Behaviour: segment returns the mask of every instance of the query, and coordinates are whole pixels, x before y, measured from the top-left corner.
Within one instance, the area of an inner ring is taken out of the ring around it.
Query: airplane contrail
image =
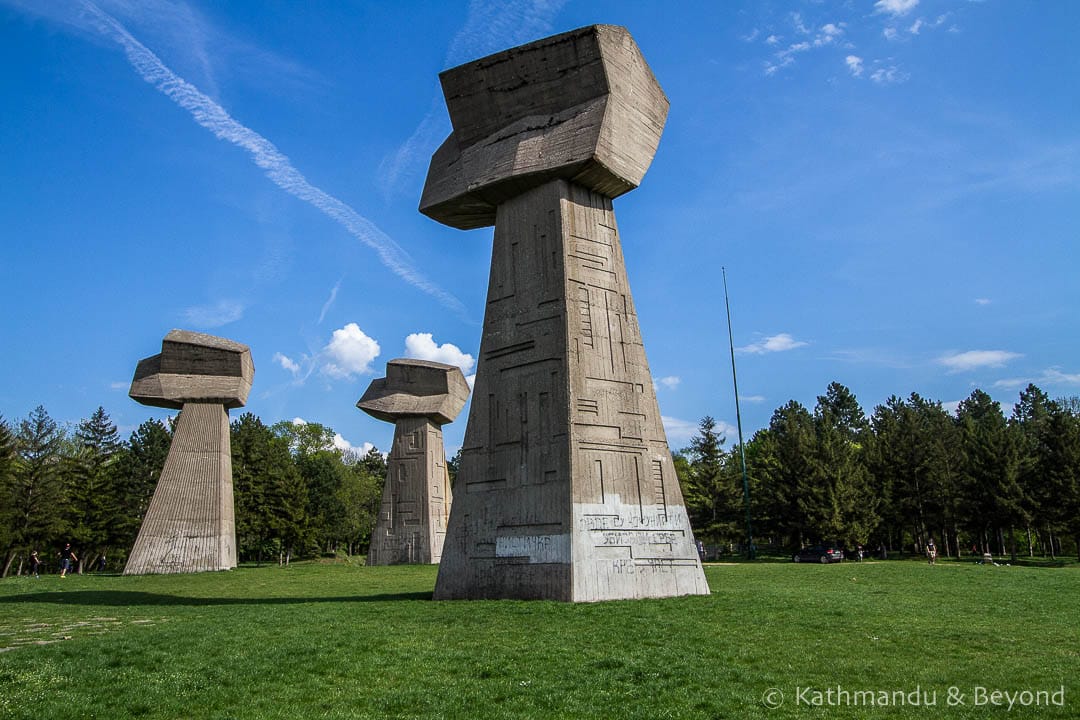
[[[433,296],[446,306],[466,317],[466,311],[461,301],[429,280],[413,266],[406,252],[392,239],[371,222],[345,203],[310,183],[269,140],[232,118],[224,108],[171,70],[150,50],[139,42],[120,22],[88,0],[83,0],[82,5],[91,16],[97,31],[121,45],[130,64],[143,79],[191,114],[195,121],[218,137],[248,151],[256,165],[263,169],[269,179],[286,192],[308,203],[341,225],[352,235],[376,252],[382,264],[411,285]]]

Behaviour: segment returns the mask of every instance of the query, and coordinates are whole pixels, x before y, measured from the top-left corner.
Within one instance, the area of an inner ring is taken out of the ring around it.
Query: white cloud
[[[863,60],[861,57],[853,55],[849,55],[845,58],[845,62],[852,76],[859,77],[863,74]]]
[[[955,400],[942,403],[942,408],[952,416],[956,416],[961,400]]]
[[[766,38],[765,43],[769,45],[777,45],[780,41],[780,37],[774,34],[771,34]]]
[[[300,366],[290,358],[279,352],[276,352],[273,356],[273,361],[278,363],[281,367],[295,375],[299,372]]]
[[[811,32],[810,28],[805,25],[799,12],[795,12],[791,14],[791,20],[792,24],[797,32],[808,36]]]
[[[791,350],[808,345],[807,342],[795,340],[789,333],[781,333],[776,335],[767,337],[760,341],[743,347],[737,348],[737,352],[756,354],[763,354],[773,352],[781,352]]]
[[[122,390],[130,388],[130,383],[121,381],[110,383],[109,387],[113,390]]]
[[[669,445],[674,448],[678,448],[684,446],[697,433],[698,429],[697,423],[667,416],[661,416],[662,421]]]
[[[471,391],[474,387],[475,383],[476,375],[474,372],[474,374],[466,375],[465,379]]]
[[[843,29],[844,23],[835,24],[829,23],[820,28],[820,31],[814,40],[814,45],[818,47],[834,43],[843,33]]]
[[[755,404],[759,404],[765,402],[766,398],[761,395],[740,395],[739,398],[741,401],[750,403]]]
[[[972,350],[944,355],[936,359],[938,363],[945,366],[952,372],[960,372],[983,367],[1001,367],[1012,360],[1023,356],[1021,354],[1002,350]]]
[[[344,452],[352,451],[360,455],[364,455],[374,448],[373,444],[368,442],[364,442],[359,445],[354,445],[347,440],[339,433],[335,433],[333,440],[334,447]]]
[[[380,353],[380,346],[376,341],[365,334],[356,323],[348,323],[344,327],[334,331],[331,340],[323,350],[324,355],[327,359],[321,371],[332,377],[347,379],[356,374],[372,373],[371,363]]]
[[[240,302],[229,300],[222,300],[214,304],[190,307],[184,310],[184,317],[187,323],[196,327],[205,328],[219,327],[236,321],[242,318],[245,308]]]
[[[1036,378],[1011,378],[998,380],[994,384],[994,388],[1011,389],[1023,388],[1032,383],[1041,387],[1046,386],[1080,385],[1080,373],[1071,374],[1062,372],[1059,368],[1053,367],[1045,370]]]
[[[431,333],[412,333],[405,338],[406,357],[458,366],[464,374],[468,374],[474,367],[475,361],[471,355],[463,352],[455,345],[448,343],[440,345],[435,342]]]
[[[677,449],[686,446],[692,437],[700,431],[698,423],[667,416],[661,416],[669,446]],[[715,431],[720,436],[737,443],[737,427],[721,420],[715,420]]]
[[[895,66],[889,66],[887,67],[880,67],[876,69],[871,73],[870,78],[872,81],[880,85],[895,84],[905,82],[910,76]]]
[[[977,304],[981,306],[985,306],[991,304],[991,300],[987,298],[977,298],[973,301]]]
[[[743,41],[748,42],[753,42],[757,38],[760,33],[759,29],[755,28],[747,35],[742,37]]]
[[[374,446],[372,443],[366,442],[356,445],[347,440],[339,433],[335,433],[332,441],[333,447],[344,452],[352,451],[357,453],[363,455],[370,451]],[[306,420],[300,417],[294,417],[291,422],[294,426],[303,426],[309,424]]]
[[[898,30],[893,27],[887,27],[883,29],[883,36],[888,40],[895,40],[898,36]]]
[[[673,390],[679,386],[681,382],[681,378],[677,376],[665,376],[654,380],[654,387],[658,388],[658,387],[662,386],[668,389]]]
[[[919,4],[919,0],[877,0],[874,5],[875,13],[883,13],[895,17],[906,15]]]
[[[925,24],[925,22],[920,18],[913,23],[909,29],[909,33],[917,35]]]

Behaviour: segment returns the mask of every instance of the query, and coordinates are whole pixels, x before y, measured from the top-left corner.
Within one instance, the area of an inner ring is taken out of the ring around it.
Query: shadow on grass
[[[190,597],[143,592],[123,591],[88,591],[79,591],[27,594],[0,598],[0,605],[11,604],[41,603],[63,605],[122,606],[214,606],[237,605],[279,605],[338,602],[342,603],[367,602],[432,601],[431,592],[419,592],[329,597],[256,597],[252,598],[204,597]]]

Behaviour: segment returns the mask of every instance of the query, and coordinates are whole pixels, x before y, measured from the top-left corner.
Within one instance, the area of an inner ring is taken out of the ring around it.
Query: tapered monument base
[[[184,404],[178,417],[168,457],[123,574],[190,573],[231,569],[237,567],[236,553],[229,422],[228,412],[222,404],[189,402]]]

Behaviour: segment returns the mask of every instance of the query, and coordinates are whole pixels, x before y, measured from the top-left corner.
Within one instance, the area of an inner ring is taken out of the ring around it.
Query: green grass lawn
[[[771,563],[709,566],[712,596],[580,605],[513,601],[432,602],[435,567],[372,568],[339,564],[301,564],[186,576],[12,578],[0,582],[0,718],[87,718],[647,718],[1080,717],[1080,568],[983,567],[970,563],[890,562],[830,565]],[[839,687],[851,691],[936,693],[936,706],[871,707],[838,697],[839,707],[807,707],[814,694]],[[977,686],[990,691],[1057,691],[1064,686],[1064,706],[974,705]],[[769,710],[762,701],[773,687],[784,694],[783,707]],[[949,706],[949,687],[964,693],[965,705]]]

